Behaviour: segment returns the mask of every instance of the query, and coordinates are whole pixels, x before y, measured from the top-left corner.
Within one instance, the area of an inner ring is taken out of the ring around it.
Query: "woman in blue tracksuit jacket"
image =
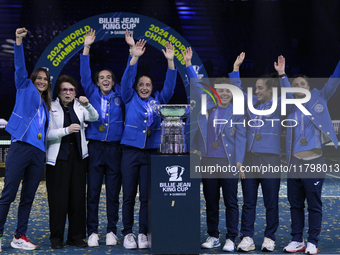
[[[255,217],[256,219],[256,207],[258,192],[258,187],[261,182],[264,204],[266,208],[266,228],[264,232],[264,240],[261,247],[261,251],[273,251],[275,247],[275,233],[279,224],[278,196],[280,185],[280,172],[262,174],[260,167],[262,166],[273,167],[281,165],[280,156],[280,143],[281,125],[280,121],[281,103],[280,97],[277,101],[277,106],[274,112],[265,116],[252,113],[249,109],[251,107],[257,110],[266,110],[271,109],[275,99],[273,96],[273,88],[277,83],[276,79],[268,75],[261,78],[256,81],[256,89],[255,94],[252,98],[252,105],[247,105],[247,149],[244,162],[245,172],[246,178],[242,180],[243,201],[241,227],[242,239],[241,243],[237,247],[238,251],[250,251],[255,249],[255,245],[253,240]],[[234,65],[234,71],[228,75],[235,84],[240,84],[238,67]],[[257,167],[260,172],[250,172]],[[244,53],[240,53],[242,57],[244,60]],[[247,102],[247,94],[244,93]],[[276,121],[271,121],[271,119],[276,119]],[[242,59],[238,66],[242,63]]]
[[[298,75],[292,79],[292,87],[305,89],[310,91],[311,97],[303,106],[308,110],[311,115],[305,115],[293,105],[288,105],[287,110],[288,118],[295,121],[288,125],[286,139],[287,163],[291,170],[288,174],[287,185],[288,198],[290,205],[291,216],[292,240],[283,250],[287,252],[295,252],[304,251],[308,254],[316,254],[318,251],[318,236],[321,232],[322,210],[321,192],[325,176],[325,161],[322,155],[324,143],[333,142],[337,149],[338,142],[327,106],[327,102],[334,93],[339,85],[340,81],[340,63],[339,61],[334,72],[322,89],[311,89],[306,76],[302,75]],[[309,216],[308,217],[309,226],[307,244],[304,243],[303,236],[305,217],[304,206],[305,200],[307,200]],[[291,87],[287,77],[279,80],[282,87]],[[305,97],[305,93],[295,93],[289,98],[301,99]],[[277,71],[283,74],[285,73],[284,58],[282,68]],[[315,172],[310,171],[313,165],[315,168]]]
[[[212,248],[220,246],[218,225],[219,223],[219,210],[220,188],[222,188],[225,210],[227,232],[226,235],[226,242],[222,251],[234,251],[235,247],[235,239],[238,235],[239,212],[237,194],[239,173],[236,168],[241,169],[245,153],[246,145],[246,127],[242,124],[245,119],[244,115],[233,115],[233,107],[230,102],[232,99],[232,93],[227,89],[215,89],[223,102],[216,106],[212,99],[207,100],[207,110],[208,118],[200,112],[198,116],[198,127],[191,146],[196,150],[201,152],[201,167],[217,166],[231,166],[230,171],[210,174],[206,172],[202,173],[203,192],[206,202],[207,225],[209,237],[201,246],[203,248]],[[186,64],[186,72],[189,78],[198,78],[191,64],[192,52],[190,46],[183,54]],[[192,90],[199,99],[203,93],[202,86],[200,83],[196,83],[192,86]],[[229,122],[219,125],[215,128],[213,124],[214,119],[221,119],[226,120]],[[230,84],[229,80],[225,78],[215,79],[215,84]],[[229,124],[233,122],[238,124]]]
[[[16,31],[16,42],[14,46],[15,80],[15,85],[17,89],[15,106],[5,130],[11,134],[11,145],[7,157],[5,175],[4,186],[0,200],[0,240],[3,233],[5,223],[10,205],[15,198],[21,181],[23,178],[20,202],[18,210],[18,219],[17,228],[11,246],[18,249],[32,250],[37,247],[29,241],[26,235],[28,220],[35,194],[43,173],[45,157],[45,136],[48,125],[49,117],[49,111],[51,107],[51,86],[49,73],[46,69],[39,67],[34,71],[29,80],[25,64],[24,54],[22,42],[23,38],[27,33],[26,28],[18,28]],[[0,251],[1,249],[1,239],[0,241]]]
[[[108,221],[107,226],[106,245],[116,245],[118,240],[117,235],[117,224],[119,217],[119,195],[121,187],[121,148],[120,141],[123,133],[124,123],[124,105],[121,98],[120,86],[114,82],[114,74],[109,70],[102,70],[96,74],[96,84],[92,82],[90,64],[90,47],[95,39],[95,31],[91,30],[85,36],[83,54],[80,55],[80,67],[81,83],[86,95],[93,106],[99,114],[99,119],[95,122],[90,122],[86,131],[86,136],[89,141],[89,157],[88,178],[87,201],[87,220],[88,244],[90,247],[99,246],[98,227],[98,211],[100,195],[104,176],[105,175],[107,218]]]
[[[136,88],[133,87],[137,70],[137,60],[144,52],[145,40],[140,40],[134,45],[133,38],[128,30],[125,36],[126,41],[130,46],[130,59],[121,81],[122,89],[122,98],[125,105],[125,126],[121,142],[123,146],[122,165],[123,205],[122,213],[124,241],[123,246],[128,249],[133,249],[137,248],[132,231],[134,220],[134,207],[138,184],[139,186],[139,197],[140,201],[138,247],[141,249],[148,248],[147,236],[148,218],[147,220],[148,208],[148,169],[150,166],[150,154],[155,154],[160,142],[160,127],[161,119],[154,114],[150,104],[167,104],[173,95],[176,83],[177,71],[174,65],[174,50],[171,43],[166,43],[166,51],[162,50],[168,62],[168,68],[165,81],[164,86],[161,92],[157,92],[151,95],[153,86],[151,79],[147,76],[141,76],[137,81]]]

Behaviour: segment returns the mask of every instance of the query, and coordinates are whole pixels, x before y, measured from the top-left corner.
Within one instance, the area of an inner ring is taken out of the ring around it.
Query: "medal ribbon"
[[[38,110],[38,122],[39,134],[40,132],[40,131],[42,127],[44,119],[45,112],[44,111],[43,105],[42,104]]]
[[[106,114],[107,108],[107,95],[103,95],[102,93],[101,98],[101,119],[103,124],[105,121]]]
[[[273,104],[272,103],[272,97],[269,101],[263,104],[261,104],[259,105],[258,110],[262,110],[269,105]],[[258,134],[261,128],[259,119],[260,120],[262,120],[263,116],[264,115],[260,115],[259,114],[258,119],[256,122],[257,126],[255,128],[256,131],[259,131],[257,132]]]
[[[223,125],[219,124],[217,126],[216,124],[214,128],[215,132],[215,141],[217,141],[217,139],[220,133],[221,133],[222,128],[221,126]],[[217,107],[214,112],[214,119],[218,119],[218,111],[219,107]]]
[[[149,102],[145,102],[145,106],[144,107],[147,111],[147,122],[149,128],[153,122],[153,111],[152,107],[151,107]]]
[[[305,135],[304,118],[304,115],[301,111],[301,121],[299,121],[297,112],[298,110],[298,108],[296,107],[294,115],[294,118],[298,123],[300,127],[300,133],[303,137],[304,139]]]

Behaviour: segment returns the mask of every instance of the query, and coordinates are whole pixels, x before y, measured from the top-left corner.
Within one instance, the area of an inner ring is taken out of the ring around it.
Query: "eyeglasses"
[[[64,94],[68,94],[66,93],[69,92],[71,94],[75,93],[75,89],[73,88],[68,88],[70,89],[64,88],[60,90],[62,91],[61,92]]]

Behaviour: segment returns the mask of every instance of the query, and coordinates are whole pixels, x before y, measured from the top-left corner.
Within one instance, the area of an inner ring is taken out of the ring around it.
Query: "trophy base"
[[[178,143],[161,143],[159,147],[158,154],[161,155],[189,155],[186,144]]]

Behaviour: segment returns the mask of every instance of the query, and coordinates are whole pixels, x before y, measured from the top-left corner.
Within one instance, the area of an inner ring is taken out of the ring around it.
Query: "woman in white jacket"
[[[88,150],[85,135],[85,121],[96,121],[99,116],[97,112],[89,102],[87,98],[82,96],[75,100],[75,96],[77,92],[77,81],[72,77],[68,75],[62,75],[58,77],[56,84],[56,89],[58,96],[56,100],[52,102],[49,126],[47,133],[47,152],[46,183],[48,196],[50,223],[50,236],[51,246],[54,250],[62,248],[66,218],[68,215],[69,224],[67,241],[66,244],[81,247],[86,247],[87,243],[83,240],[86,236],[86,204],[85,200],[86,184],[86,175]]]

